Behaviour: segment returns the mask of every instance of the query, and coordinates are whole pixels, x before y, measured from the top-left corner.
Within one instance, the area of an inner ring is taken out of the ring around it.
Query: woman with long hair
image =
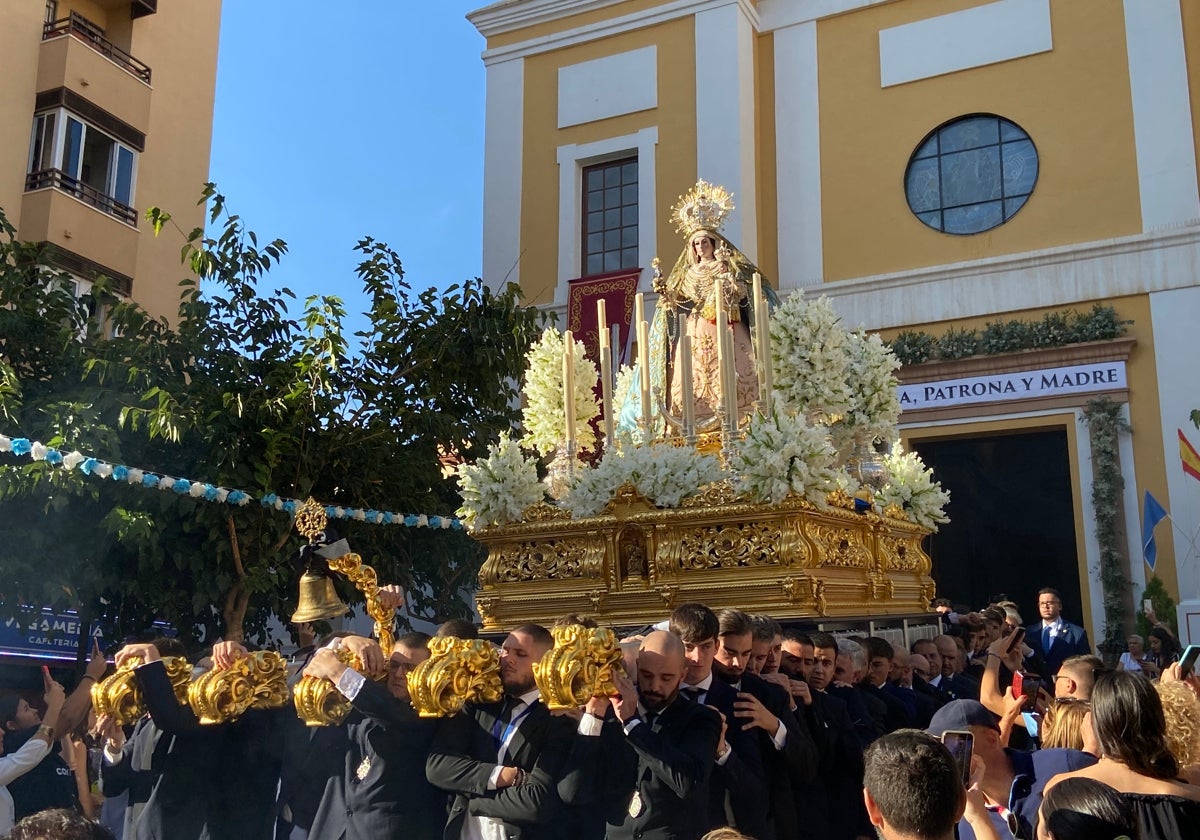
[[[1192,837],[1200,837],[1200,789],[1180,779],[1180,765],[1168,746],[1167,727],[1162,704],[1152,684],[1138,673],[1118,671],[1099,676],[1093,689],[1091,700],[1092,722],[1100,752],[1099,761],[1093,766],[1054,777],[1046,786],[1047,793],[1059,783],[1072,778],[1088,778],[1103,782],[1123,794],[1136,812],[1143,840]]]
[[[1041,748],[1065,748],[1084,751],[1095,754],[1097,749],[1091,732],[1090,713],[1090,702],[1072,697],[1066,696],[1055,699],[1047,708],[1043,716],[1041,728]]]
[[[1064,781],[1045,794],[1040,808],[1037,836],[1041,840],[1139,840],[1139,827],[1137,817],[1129,801],[1109,785],[1088,778],[1072,778]]]

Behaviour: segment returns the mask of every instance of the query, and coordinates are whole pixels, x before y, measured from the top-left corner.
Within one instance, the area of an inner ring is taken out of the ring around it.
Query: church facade
[[[1151,575],[1176,599],[1200,599],[1200,460],[1191,460],[1200,436],[1189,414],[1200,407],[1195,336],[1200,313],[1200,184],[1197,169],[1200,92],[1200,6],[1176,0],[688,0],[504,0],[468,15],[486,39],[484,279],[519,282],[530,300],[567,316],[573,283],[627,276],[651,301],[651,259],[672,260],[682,244],[668,221],[671,204],[700,177],[727,188],[737,203],[722,232],[760,267],[779,294],[828,295],[845,323],[932,350],[927,361],[902,368],[902,444],[919,451],[952,491],[951,522],[929,542],[939,593],[975,608],[1003,593],[1034,619],[1037,588],[1062,588],[1066,613],[1101,638],[1106,615],[1100,560],[1115,544],[1129,588],[1119,593],[1132,614]],[[1155,528],[1154,570],[1143,561],[1142,506],[1147,490],[1172,515]],[[1123,427],[1112,452],[1098,435],[1101,397]],[[1120,477],[1115,516],[1092,497]],[[1088,313],[1123,325],[1090,341]],[[1083,331],[1067,344],[1046,335],[1071,322]]]

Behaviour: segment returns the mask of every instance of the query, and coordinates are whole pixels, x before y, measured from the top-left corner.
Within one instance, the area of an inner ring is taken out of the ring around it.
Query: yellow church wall
[[[1147,489],[1160,499],[1168,498],[1164,444],[1160,421],[1158,379],[1149,296],[1143,294],[1102,301],[1115,308],[1120,319],[1133,322],[1127,325],[1127,335],[1137,341],[1131,352],[1126,370],[1129,387],[1129,409],[1135,471],[1125,476],[1127,483],[1136,479],[1138,494]],[[911,428],[903,431],[902,440],[911,440],[980,435],[1048,426],[1046,417],[991,421],[984,423],[965,422],[961,425]],[[1063,306],[1010,312],[949,322],[905,326],[904,330],[922,331],[938,338],[951,328],[983,330],[989,322],[1036,321],[1049,312],[1062,312]],[[1171,592],[1179,591],[1173,537],[1163,529],[1157,535],[1159,550],[1158,575]],[[1083,534],[1085,525],[1077,497],[1076,526],[1081,562],[1085,562]],[[1075,462],[1074,437],[1070,437],[1071,468],[1075,486],[1079,487],[1078,466]],[[886,340],[892,340],[901,330],[886,330],[879,333]],[[1139,529],[1139,521],[1126,520],[1126,529],[1132,533]],[[1077,432],[1072,415],[1066,431],[1072,436]],[[1087,587],[1088,578],[1086,566],[1081,566],[1081,582]],[[1085,312],[1092,304],[1086,303],[1074,308]],[[1012,410],[1020,411],[1020,403],[1012,403]],[[1090,493],[1090,487],[1082,487],[1079,492]],[[1130,562],[1141,562],[1135,556]]]
[[[657,125],[659,137],[655,164],[657,219],[639,222],[656,224],[657,243],[664,263],[671,264],[682,246],[667,218],[672,204],[692,184],[697,164],[695,134],[696,115],[694,26],[690,17],[641,30],[527,58],[525,68],[522,175],[521,242],[521,284],[531,304],[553,303],[558,271],[559,189],[558,146],[582,144],[630,134]],[[656,44],[658,60],[658,108],[561,129],[557,127],[558,68]],[[642,262],[648,267],[651,255],[642,255]]]
[[[776,92],[774,74],[774,35],[767,34],[756,37],[755,72],[755,88],[758,93],[756,104],[756,157],[758,240],[758,265],[762,272],[776,287],[780,276],[778,261],[778,208],[775,103]]]
[[[1140,210],[1128,72],[1123,57],[1126,51],[1122,5],[1088,0],[1058,0],[1050,5],[1054,47],[1050,52],[881,89],[878,31],[981,4],[962,0],[913,0],[877,6],[818,22],[818,42],[824,269],[827,282],[1133,234],[1141,231]],[[926,227],[908,210],[903,179],[911,153],[932,130],[950,119],[977,112],[993,113],[1014,121],[1030,135],[1039,153],[1039,180],[1027,204],[1008,222],[988,232],[969,236],[946,235]]]

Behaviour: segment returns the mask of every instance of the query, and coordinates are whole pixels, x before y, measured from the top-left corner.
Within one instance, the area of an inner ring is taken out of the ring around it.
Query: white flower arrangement
[[[736,444],[730,462],[740,492],[755,501],[772,504],[781,502],[791,494],[802,496],[821,508],[827,507],[826,494],[837,487],[839,472],[834,468],[836,453],[823,426],[810,426],[802,412],[788,410],[775,400],[770,416],[757,413],[751,417],[743,439]]]
[[[564,397],[563,368],[564,338],[555,328],[548,328],[527,355],[528,364],[523,387],[525,402],[523,412],[524,444],[544,455],[566,442],[566,417]],[[600,414],[600,405],[594,393],[599,374],[595,364],[585,356],[583,344],[575,340],[573,350],[574,373],[575,435],[580,453],[595,450],[596,437],[591,421]]]
[[[901,363],[877,334],[867,334],[861,330],[847,335],[846,347],[849,372],[848,381],[851,393],[848,409],[840,422],[853,430],[856,438],[865,443],[894,439],[901,410],[897,389],[898,380],[895,374]]]
[[[661,442],[644,445],[635,444],[629,436],[624,435],[617,446],[607,452],[596,467],[578,469],[570,489],[560,504],[571,511],[575,518],[599,515],[623,484],[629,483],[658,506],[669,508],[678,507],[682,500],[707,484],[728,478],[716,457],[701,453],[692,447],[677,447]]]
[[[474,464],[461,464],[457,470],[463,503],[457,513],[467,526],[472,529],[519,520],[524,510],[545,498],[544,488],[538,477],[536,460],[526,457],[518,444],[506,434],[502,434],[498,443],[489,448],[488,457],[481,459]]]
[[[802,290],[796,290],[771,314],[770,327],[775,392],[788,409],[798,411],[810,417],[822,416],[833,419],[849,410],[851,397],[847,354],[845,348],[847,334],[827,297],[822,297],[815,301],[805,300]]]
[[[950,494],[942,488],[940,482],[934,480],[932,472],[916,453],[905,453],[900,445],[896,444],[884,460],[891,477],[877,495],[877,502],[883,507],[895,505],[903,509],[915,523],[936,533],[939,524],[949,523],[950,519],[945,513],[945,506],[950,502]]]

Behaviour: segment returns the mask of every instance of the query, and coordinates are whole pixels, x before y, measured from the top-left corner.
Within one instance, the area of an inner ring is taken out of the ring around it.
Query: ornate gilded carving
[[[340,692],[333,683],[326,679],[319,679],[306,676],[297,682],[293,689],[293,697],[297,715],[309,726],[340,725],[350,713],[351,705]],[[345,665],[361,672],[364,668],[363,663],[348,649],[343,647],[336,650],[335,655]]]
[[[767,522],[754,522],[734,525],[699,526],[681,534],[683,568],[693,570],[705,569],[779,565],[778,548],[781,535],[777,525]]]
[[[498,650],[484,639],[461,639],[450,637],[435,638],[429,641],[430,657],[411,671],[407,678],[412,705],[421,717],[442,717],[458,713],[466,703],[491,703],[499,701],[503,695]]]
[[[693,495],[682,500],[680,507],[686,509],[732,504],[737,500],[736,492],[731,484],[727,481],[709,483],[703,486]]]
[[[572,517],[570,511],[544,501],[540,501],[525,509],[522,515],[522,520],[526,522],[538,522],[562,520],[568,520]]]
[[[494,575],[494,580],[484,579],[484,584],[545,580],[560,580],[584,576],[588,554],[588,547],[585,539],[571,538],[516,542],[507,545],[498,553],[496,565],[489,572]]]
[[[617,693],[612,677],[614,668],[621,667],[623,661],[621,648],[613,631],[606,628],[589,629],[580,625],[552,628],[555,644],[533,667],[535,679],[543,700],[552,711],[577,708],[585,704],[592,696],[611,696]]]
[[[236,720],[250,708],[263,709],[280,708],[287,703],[287,664],[276,651],[258,651],[239,658],[228,668],[211,670],[197,678],[187,689],[188,702],[201,724],[218,724]]]
[[[589,609],[615,624],[632,625],[652,622],[678,602],[696,600],[718,607],[736,607],[786,618],[904,615],[926,611],[927,601],[917,598],[917,589],[928,584],[929,561],[920,544],[927,532],[914,523],[872,513],[856,513],[848,496],[841,505],[818,509],[804,499],[795,496],[775,505],[756,505],[743,500],[717,504],[725,491],[715,486],[707,504],[669,509],[654,509],[626,488],[622,506],[611,513],[579,520],[527,522],[491,529],[476,536],[489,547],[477,603],[486,628],[497,631],[529,620],[548,625],[567,610]],[[533,577],[518,558],[532,546],[542,555],[538,561],[549,568],[557,560],[580,563],[581,573],[573,577]],[[877,582],[872,599],[869,578],[894,579],[891,587]]]
[[[841,489],[837,489],[827,494],[826,501],[831,507],[853,511],[855,509],[854,498]]]
[[[818,548],[819,566],[830,566],[860,568],[867,568],[872,560],[871,553],[865,545],[865,532],[861,529],[836,524],[816,523],[812,530],[811,536]]]
[[[90,691],[93,705],[98,715],[109,714],[121,727],[135,723],[147,711],[134,672],[137,666],[143,664],[141,657],[130,657],[113,674],[102,680],[93,684]],[[192,665],[184,657],[165,657],[163,662],[177,699],[182,704],[187,702],[188,683],[192,672]]]

